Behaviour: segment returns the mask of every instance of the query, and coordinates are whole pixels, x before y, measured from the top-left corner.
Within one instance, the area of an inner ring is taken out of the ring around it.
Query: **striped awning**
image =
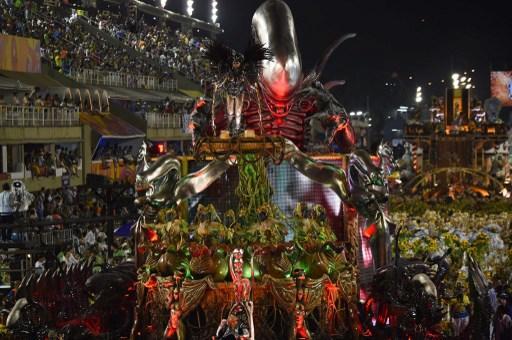
[[[81,123],[89,125],[94,130],[103,137],[124,139],[135,138],[145,138],[145,133],[137,128],[118,117],[111,114],[95,114],[82,112],[80,115],[80,119]]]

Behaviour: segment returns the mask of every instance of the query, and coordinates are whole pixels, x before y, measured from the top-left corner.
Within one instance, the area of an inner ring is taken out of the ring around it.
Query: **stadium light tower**
[[[458,73],[454,73],[453,75],[452,73],[452,84],[454,89],[458,89],[460,84],[460,75]]]
[[[194,5],[194,1],[192,0],[187,0],[186,5],[187,3],[187,12],[188,16],[192,16],[194,10],[193,5]]]
[[[422,94],[422,88],[419,86],[418,85],[416,92],[416,96],[415,100],[417,104],[418,103],[422,102],[423,99]]]
[[[218,3],[217,0],[211,0],[211,19],[212,23],[216,23],[218,18],[217,13],[218,9],[217,8]]]

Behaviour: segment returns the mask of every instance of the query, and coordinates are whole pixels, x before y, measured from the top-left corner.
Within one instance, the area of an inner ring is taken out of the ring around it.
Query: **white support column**
[[[2,150],[2,165],[1,169],[3,173],[7,173],[8,171],[7,167],[8,169],[7,158],[8,160],[7,153],[7,145],[3,145],[1,146]]]

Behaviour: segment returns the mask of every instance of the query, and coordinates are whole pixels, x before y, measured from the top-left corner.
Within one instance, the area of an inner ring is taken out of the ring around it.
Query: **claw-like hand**
[[[178,204],[183,200],[191,197],[203,191],[207,188],[229,169],[232,165],[236,164],[236,159],[231,157],[223,161],[219,160],[215,160],[196,172],[191,173],[184,177],[176,184],[173,195],[173,200]]]
[[[284,160],[291,161],[292,161],[292,158],[298,154],[300,154],[302,153],[298,147],[290,140],[288,139],[284,139],[285,141],[285,147],[284,156]]]
[[[288,161],[295,169],[307,177],[314,181],[325,185],[330,188],[339,196],[342,201],[347,202],[349,199],[348,186],[345,173],[343,169],[331,164],[321,162],[311,158],[300,150],[292,141],[285,139],[285,145],[284,160]]]

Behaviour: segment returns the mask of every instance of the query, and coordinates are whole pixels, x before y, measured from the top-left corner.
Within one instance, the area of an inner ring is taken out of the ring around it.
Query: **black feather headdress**
[[[263,61],[267,60],[269,61],[273,59],[273,55],[271,51],[267,48],[265,48],[263,44],[257,43],[251,41],[251,42],[246,49],[244,53],[244,64],[251,65],[256,68],[261,69]]]
[[[217,41],[212,41],[206,48],[204,56],[210,63],[219,77],[220,76],[230,71],[235,60],[235,59],[240,62],[240,70],[243,72],[250,82],[254,82],[260,71],[265,60],[272,60],[273,57],[271,51],[262,44],[256,43],[251,41],[243,54],[241,54],[221,43]]]
[[[233,55],[233,50],[225,45],[218,41],[211,41],[206,47],[204,54],[204,58],[208,60],[211,66],[213,66],[216,72],[221,73],[225,73],[231,68]]]

